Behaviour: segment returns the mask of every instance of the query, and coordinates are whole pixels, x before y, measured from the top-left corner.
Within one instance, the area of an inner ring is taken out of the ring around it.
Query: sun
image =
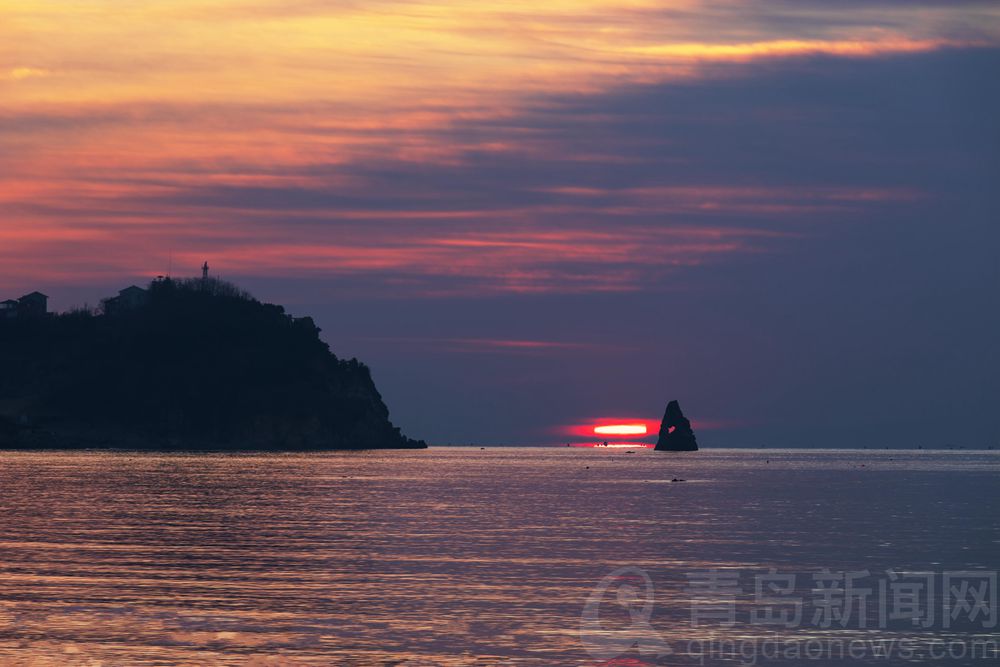
[[[648,431],[646,424],[636,423],[630,424],[610,424],[595,426],[594,433],[600,435],[646,435]]]

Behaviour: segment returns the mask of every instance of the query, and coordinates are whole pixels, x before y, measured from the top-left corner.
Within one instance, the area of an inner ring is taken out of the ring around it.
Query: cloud
[[[999,103],[984,80],[1000,58],[994,49],[963,49],[899,54],[861,61],[828,55],[720,65],[709,78],[665,84],[627,84],[603,93],[534,95],[522,111],[497,117],[456,115],[445,126],[369,129],[349,125],[330,131],[329,104],[289,110],[279,106],[103,107],[38,117],[7,111],[4,120],[13,150],[0,160],[11,165],[0,202],[9,223],[0,226],[1,256],[24,283],[124,272],[152,275],[163,273],[171,253],[180,265],[198,266],[206,255],[238,276],[354,276],[367,294],[411,293],[415,295],[580,293],[678,289],[687,270],[791,251],[807,237],[826,237],[847,224],[880,224],[953,197],[974,183],[949,176],[957,168],[981,176],[997,158],[984,148],[996,134],[991,115]],[[60,259],[58,270],[30,259],[41,255]],[[429,154],[409,154],[409,146],[433,146]]]
[[[686,60],[725,61],[747,61],[759,58],[770,58],[817,55],[868,57],[886,54],[928,51],[954,46],[973,46],[968,43],[952,43],[941,40],[919,40],[892,38],[876,40],[825,41],[821,40],[776,40],[740,43],[676,43],[628,47],[628,53]]]
[[[8,70],[4,78],[8,80],[16,82],[25,80],[31,78],[39,78],[51,76],[52,72],[46,69],[31,67],[16,67]]]
[[[363,340],[377,343],[382,342],[421,347],[442,347],[455,351],[482,353],[517,354],[535,354],[539,353],[587,351],[609,353],[623,349],[622,346],[611,344],[563,341],[515,339],[479,338],[456,338],[450,337],[438,338],[416,337],[368,337]]]

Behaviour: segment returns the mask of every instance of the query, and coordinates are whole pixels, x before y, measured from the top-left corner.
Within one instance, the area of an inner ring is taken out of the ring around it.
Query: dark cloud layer
[[[995,445],[1000,434],[992,406],[1000,396],[997,349],[998,246],[998,164],[1000,95],[992,80],[1000,55],[991,49],[865,60],[825,59],[775,64],[763,71],[727,73],[708,83],[625,89],[604,97],[540,100],[535,112],[496,128],[463,128],[462,133],[532,129],[563,146],[555,161],[483,160],[458,179],[471,190],[500,181],[515,198],[521,190],[544,183],[614,189],[644,185],[717,183],[796,188],[859,188],[875,194],[843,209],[791,217],[730,212],[695,216],[695,222],[795,229],[801,236],[775,253],[738,255],[723,262],[660,275],[632,294],[406,301],[346,301],[365,325],[342,324],[332,315],[321,317],[343,348],[370,358],[403,422],[438,439],[499,441],[543,439],[547,425],[583,414],[656,414],[668,397],[681,397],[695,416],[727,426],[703,434],[708,443],[831,446]],[[627,348],[604,352],[571,349],[543,357],[492,350],[418,351],[374,338],[388,328],[423,337],[505,337],[623,344]],[[574,150],[586,156],[600,151],[627,159],[619,166],[572,160]],[[911,192],[913,198],[881,199],[879,191]],[[386,185],[409,176],[386,170]]]

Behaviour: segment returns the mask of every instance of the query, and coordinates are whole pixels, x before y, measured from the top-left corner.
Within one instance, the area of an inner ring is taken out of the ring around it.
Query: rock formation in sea
[[[690,422],[683,414],[677,400],[672,400],[667,405],[661,425],[655,450],[662,451],[698,451],[698,446]]]
[[[424,448],[426,443],[405,437],[390,421],[387,409],[372,380],[368,367],[356,359],[344,360],[333,354],[310,317],[290,317],[281,306],[262,303],[229,283],[205,276],[192,280],[158,279],[145,289],[133,287],[106,301],[101,310],[0,319],[0,447],[33,448],[113,447],[143,449],[255,449],[262,450]]]

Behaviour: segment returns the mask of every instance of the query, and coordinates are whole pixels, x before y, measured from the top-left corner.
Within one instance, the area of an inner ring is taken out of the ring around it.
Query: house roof
[[[0,301],[0,305],[17,305],[18,301],[13,299],[7,299],[9,300]]]
[[[34,291],[30,293],[23,296],[19,298],[19,301],[31,298],[41,297],[46,299],[50,297],[38,291]]]
[[[135,285],[130,286],[123,289],[119,290],[120,295],[137,291],[144,293],[148,291]]]

